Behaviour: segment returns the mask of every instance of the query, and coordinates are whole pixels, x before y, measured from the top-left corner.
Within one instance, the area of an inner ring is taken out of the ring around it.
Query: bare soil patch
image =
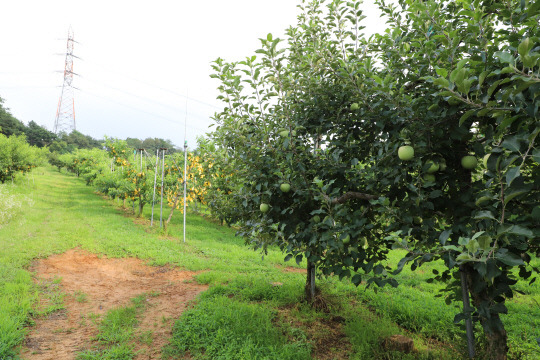
[[[343,329],[346,319],[340,316],[330,316],[317,319],[313,319],[308,322],[299,321],[297,317],[293,314],[294,310],[294,306],[288,307],[284,306],[278,310],[278,315],[282,322],[290,324],[293,327],[301,329],[306,335],[307,339],[313,346],[313,351],[312,353],[313,359],[322,360],[340,360],[349,359],[349,355],[352,348],[351,343],[343,331]]]
[[[294,267],[292,266],[285,266],[277,265],[275,266],[279,268],[284,272],[288,272],[288,273],[292,272],[296,273],[307,274],[307,269]]]
[[[75,359],[77,353],[92,347],[92,339],[97,334],[99,321],[103,318],[105,313],[112,308],[129,305],[131,299],[142,294],[146,294],[147,307],[140,319],[137,332],[144,341],[137,341],[135,350],[140,352],[136,359],[160,359],[161,349],[169,340],[174,320],[178,318],[191,300],[208,287],[194,283],[193,278],[196,272],[182,271],[169,267],[154,267],[145,265],[143,261],[135,258],[125,258],[119,259],[102,257],[80,250],[75,249],[60,255],[56,255],[34,262],[31,269],[36,275],[36,282],[40,283],[56,281],[65,295],[64,302],[66,308],[53,313],[46,317],[35,319],[35,324],[31,329],[21,352],[22,359],[41,360],[53,360]]]

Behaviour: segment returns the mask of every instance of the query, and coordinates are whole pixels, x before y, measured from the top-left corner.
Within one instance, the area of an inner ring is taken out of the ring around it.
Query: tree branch
[[[338,204],[342,204],[348,201],[349,200],[353,199],[366,200],[364,201],[374,200],[378,199],[378,196],[364,193],[357,192],[353,192],[349,191],[339,197],[331,199],[331,198],[325,195],[326,199],[333,205]]]

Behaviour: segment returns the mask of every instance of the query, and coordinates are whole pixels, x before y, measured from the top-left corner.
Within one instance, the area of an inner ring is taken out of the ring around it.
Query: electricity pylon
[[[67,50],[65,60],[64,79],[60,98],[58,104],[54,128],[54,133],[58,134],[62,132],[70,133],[71,131],[76,130],[74,100],[74,88],[72,85],[74,75],[76,75],[73,71],[73,59],[77,57],[73,55],[74,36],[72,27],[70,26],[68,31],[67,46]]]

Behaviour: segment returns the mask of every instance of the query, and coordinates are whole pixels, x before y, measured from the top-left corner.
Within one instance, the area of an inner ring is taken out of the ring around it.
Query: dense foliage
[[[394,272],[398,272],[409,262],[414,270],[427,261],[442,259],[448,268],[434,278],[447,283],[447,301],[462,300],[461,285],[468,287],[474,309],[455,316],[458,322],[471,316],[482,324],[488,341],[487,350],[495,360],[507,358],[506,333],[499,314],[506,312],[505,300],[512,297],[516,276],[534,280],[530,259],[539,252],[540,185],[539,113],[539,4],[525,1],[437,1],[401,0],[398,7],[379,2],[388,19],[388,31],[368,39],[363,38],[359,2],[303,2],[298,25],[287,30],[286,41],[267,35],[256,55],[231,64],[219,58],[213,65],[226,108],[215,116],[218,126],[212,137],[218,151],[244,184],[230,193],[242,233],[255,248],[276,244],[292,258],[307,258],[310,272],[316,265],[322,273],[349,276],[356,285],[363,281],[396,285],[384,263],[389,249],[399,247],[409,251]],[[413,156],[398,156],[398,149],[407,144],[415,150]],[[282,184],[290,184],[291,191],[283,191]]]
[[[40,165],[45,161],[46,157],[45,151],[36,147],[28,145],[24,135],[15,135],[8,137],[0,133],[0,182],[3,183],[7,180],[13,180],[16,174],[25,174],[29,172],[34,168]]]

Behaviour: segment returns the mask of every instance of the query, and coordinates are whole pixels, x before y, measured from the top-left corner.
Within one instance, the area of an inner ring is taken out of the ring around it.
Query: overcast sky
[[[208,132],[212,115],[223,106],[216,100],[218,81],[210,78],[212,61],[219,57],[229,61],[237,61],[254,54],[260,43],[258,39],[271,33],[276,37],[283,37],[285,30],[296,23],[298,0],[208,0],[204,1],[164,0],[143,1],[105,0],[82,1],[78,0],[5,0],[0,8],[2,19],[0,23],[0,96],[15,117],[26,123],[32,120],[52,131],[62,84],[68,28],[72,25],[75,41],[74,54],[80,58],[74,60],[74,72],[80,75],[72,81],[75,88],[75,106],[77,130],[98,139],[105,136],[121,138],[132,137],[142,138],[157,137],[171,140],[177,145],[183,144],[187,105],[187,138],[190,148],[195,147],[195,138]],[[366,0],[364,5],[366,34],[384,31],[384,23],[372,1]]]

